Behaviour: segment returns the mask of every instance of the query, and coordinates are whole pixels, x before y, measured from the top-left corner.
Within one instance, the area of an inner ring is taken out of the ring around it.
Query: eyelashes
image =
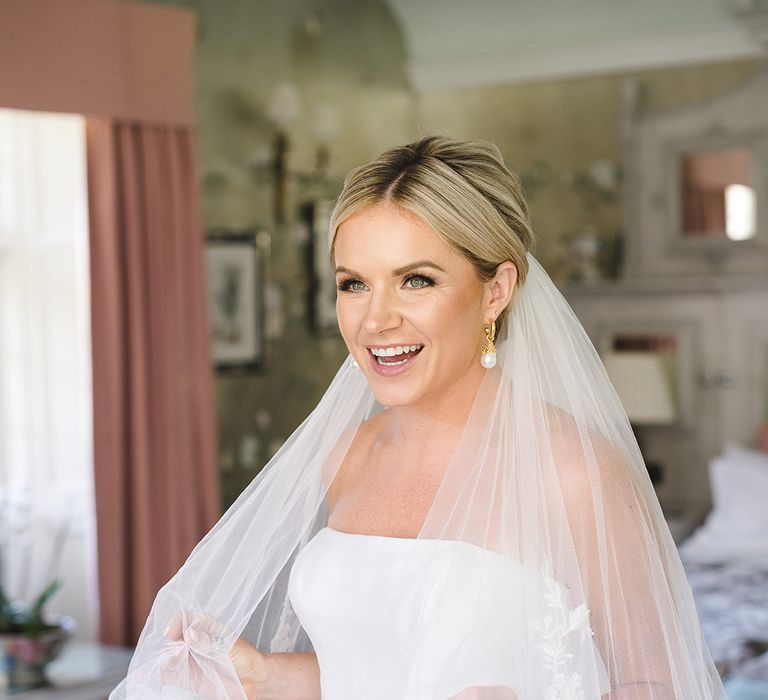
[[[361,281],[353,278],[349,278],[340,280],[337,284],[337,289],[344,292],[351,291],[360,291],[356,289],[355,290],[351,289],[352,285],[358,284],[362,284]]]
[[[364,285],[359,279],[353,278],[341,279],[337,284],[337,290],[344,292],[358,292],[364,290],[354,287],[359,284]],[[414,274],[406,277],[405,280],[406,283],[412,280],[418,280],[422,281],[416,286],[407,287],[413,289],[421,289],[435,284],[435,279],[428,275],[424,274]]]

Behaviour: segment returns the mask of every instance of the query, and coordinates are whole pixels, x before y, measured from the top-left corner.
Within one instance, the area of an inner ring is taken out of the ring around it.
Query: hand
[[[229,650],[228,655],[238,679],[248,700],[257,700],[259,696],[259,688],[266,683],[268,670],[267,666],[268,654],[263,653],[244,639],[238,637]],[[165,637],[173,641],[184,641],[195,647],[204,648],[210,644],[213,639],[226,636],[227,629],[214,618],[208,615],[196,616],[193,623],[183,627],[182,616],[180,612],[174,618],[163,633]]]
[[[266,684],[268,668],[267,669],[268,655],[261,652],[247,641],[239,637],[229,651],[229,656],[248,700],[256,700],[260,697],[259,689]]]

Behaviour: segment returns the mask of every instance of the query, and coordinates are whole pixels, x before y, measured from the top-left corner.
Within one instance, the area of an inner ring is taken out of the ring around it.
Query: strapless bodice
[[[566,610],[559,590],[536,584],[532,573],[513,559],[464,541],[413,539],[346,533],[325,526],[302,549],[292,566],[288,590],[290,601],[318,656],[323,700],[447,700],[464,688],[476,686],[501,686],[516,690],[519,699],[542,697],[553,680],[546,648],[556,648],[558,640],[551,638],[554,624],[561,616],[571,628],[561,628],[560,646],[575,654],[575,662],[592,666],[592,673],[578,674],[585,698],[599,697],[600,687],[606,691],[604,666],[590,638],[586,610]],[[540,671],[531,672],[531,663],[540,665]],[[531,591],[541,591],[532,603]],[[583,629],[573,628],[574,619]],[[524,677],[528,687],[520,687]]]

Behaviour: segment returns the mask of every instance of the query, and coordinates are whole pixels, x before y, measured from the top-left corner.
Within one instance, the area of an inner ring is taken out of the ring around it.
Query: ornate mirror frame
[[[708,103],[672,112],[656,114],[641,113],[637,108],[639,90],[636,83],[626,84],[624,104],[625,212],[626,249],[624,275],[629,278],[702,276],[765,275],[768,271],[768,71],[763,71],[731,92]],[[744,147],[752,154],[756,206],[756,227],[754,237],[736,242],[724,237],[683,236],[681,224],[680,161],[685,152]]]

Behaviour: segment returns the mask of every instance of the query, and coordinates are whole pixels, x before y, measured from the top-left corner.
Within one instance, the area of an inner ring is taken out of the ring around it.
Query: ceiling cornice
[[[768,56],[768,51],[735,21],[722,21],[696,30],[617,37],[602,37],[596,40],[575,42],[564,45],[542,46],[446,60],[411,59],[409,71],[412,84],[418,91],[425,91],[561,79],[601,74],[743,59],[762,58]]]

